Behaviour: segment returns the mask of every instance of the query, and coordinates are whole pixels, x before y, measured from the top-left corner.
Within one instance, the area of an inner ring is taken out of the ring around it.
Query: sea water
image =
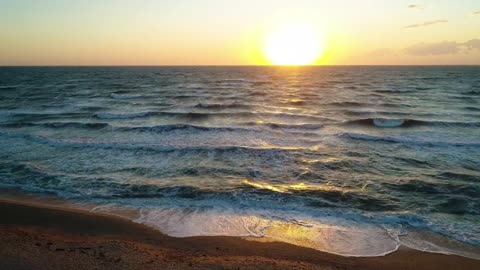
[[[72,201],[96,204],[95,211],[107,212],[128,209],[138,212],[134,221],[146,224],[172,236],[220,235],[258,237],[300,245],[347,256],[376,256],[392,252],[402,245],[417,249],[480,258],[480,67],[471,66],[427,67],[357,67],[0,67],[0,186]]]

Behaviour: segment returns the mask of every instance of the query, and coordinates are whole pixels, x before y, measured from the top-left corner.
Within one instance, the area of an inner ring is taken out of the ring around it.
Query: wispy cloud
[[[409,47],[404,50],[407,54],[417,56],[440,55],[451,54],[455,54],[459,52],[459,47],[457,42],[449,41],[442,41],[444,42],[432,43],[420,43],[413,45]]]
[[[425,8],[423,5],[413,4],[412,4],[408,6],[408,9],[417,10],[421,10]]]
[[[464,43],[463,42],[463,47],[464,45],[467,49],[472,50],[480,50],[480,39],[473,39],[468,41]]]
[[[480,50],[480,39],[474,39],[464,42],[447,41],[432,43],[420,43],[416,44],[404,49],[404,52],[409,55],[418,56],[426,56],[445,55],[449,55],[461,53],[468,53],[474,50]]]
[[[480,15],[480,11],[475,11],[477,12],[473,12],[474,15]]]
[[[414,28],[428,26],[441,23],[446,23],[449,21],[447,20],[436,20],[432,21],[428,21],[423,23],[418,24],[414,24],[406,26],[404,27],[407,28]]]
[[[389,48],[381,48],[371,51],[367,55],[373,57],[379,57],[398,56],[402,55],[419,56],[433,56],[446,55],[465,54],[470,53],[474,51],[480,51],[480,39],[472,39],[465,42],[450,41],[446,41],[429,43],[418,43],[403,49],[396,50]]]

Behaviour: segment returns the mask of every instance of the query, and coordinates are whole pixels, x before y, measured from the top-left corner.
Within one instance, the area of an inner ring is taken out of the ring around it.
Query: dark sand
[[[461,257],[419,252],[409,249],[403,248],[396,252],[382,257],[364,258],[350,258],[325,253],[284,243],[251,241],[232,237],[201,237],[175,238],[164,235],[150,228],[121,218],[101,215],[80,211],[24,204],[0,200],[0,269],[142,269],[476,269],[480,269],[480,261]]]

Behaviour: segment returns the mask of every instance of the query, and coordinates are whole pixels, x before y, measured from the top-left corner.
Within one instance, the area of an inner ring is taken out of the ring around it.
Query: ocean
[[[64,200],[77,204],[94,205],[91,211],[110,213],[134,211],[131,220],[151,226],[166,234],[177,237],[227,235],[281,241],[347,256],[377,256],[395,251],[400,245],[420,250],[480,258],[480,66],[338,66],[304,67],[0,67],[0,188]]]

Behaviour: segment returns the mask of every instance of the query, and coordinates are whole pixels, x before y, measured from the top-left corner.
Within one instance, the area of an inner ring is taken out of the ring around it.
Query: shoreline
[[[0,199],[0,269],[63,269],[67,268],[84,269],[218,269],[277,269],[281,268],[298,269],[480,269],[480,261],[459,256],[423,252],[403,247],[392,253],[379,257],[345,257],[281,242],[260,241],[237,237],[219,236],[207,236],[178,238],[167,236],[154,229],[118,216],[61,207],[45,206],[4,199]]]

